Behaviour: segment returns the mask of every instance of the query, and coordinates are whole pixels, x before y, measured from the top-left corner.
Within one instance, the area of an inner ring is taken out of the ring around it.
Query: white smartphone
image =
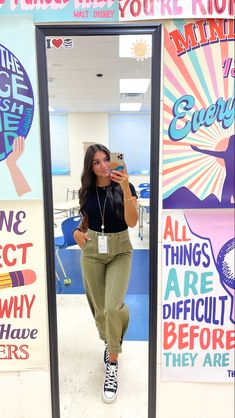
[[[110,154],[110,170],[115,170],[119,171],[124,172],[124,167],[125,169],[124,162],[124,153],[120,153],[112,152]]]

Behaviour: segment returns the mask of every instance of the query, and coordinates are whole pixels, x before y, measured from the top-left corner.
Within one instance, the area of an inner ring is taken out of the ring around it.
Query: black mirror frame
[[[60,410],[58,356],[57,315],[54,246],[53,209],[50,139],[48,87],[47,82],[47,66],[45,42],[45,36],[90,36],[134,34],[152,34],[152,66],[151,81],[152,85],[151,104],[151,150],[150,163],[151,167],[150,180],[151,185],[150,206],[150,249],[149,272],[149,338],[148,361],[148,418],[156,418],[157,367],[157,316],[158,294],[157,290],[158,276],[158,224],[159,202],[159,159],[160,127],[161,53],[161,24],[132,24],[66,25],[36,25],[37,66],[38,70],[39,98],[41,141],[43,177],[44,205],[46,252],[47,282],[50,359],[51,388],[52,418],[60,418]]]

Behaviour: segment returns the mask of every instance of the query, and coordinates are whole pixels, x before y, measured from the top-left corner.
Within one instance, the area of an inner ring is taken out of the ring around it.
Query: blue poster
[[[20,198],[27,199],[42,198],[42,180],[39,119],[39,110],[37,106],[38,101],[37,96],[37,89],[34,28],[31,18],[27,17],[6,17],[0,16],[0,23],[0,136],[0,200],[7,200]]]

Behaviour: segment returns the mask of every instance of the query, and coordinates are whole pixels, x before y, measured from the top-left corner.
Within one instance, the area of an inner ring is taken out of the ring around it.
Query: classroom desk
[[[138,225],[138,236],[139,236],[142,241],[143,239],[143,216],[144,212],[146,212],[148,208],[149,210],[150,204],[150,199],[148,198],[140,198],[137,200],[138,204],[138,212],[139,216]]]
[[[70,217],[74,216],[74,212],[79,208],[79,199],[74,199],[68,201],[57,203],[54,204],[54,214],[60,214],[65,213],[68,217],[68,212]]]

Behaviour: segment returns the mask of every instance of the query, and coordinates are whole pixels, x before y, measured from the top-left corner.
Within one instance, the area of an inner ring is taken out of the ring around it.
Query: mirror
[[[139,222],[135,228],[129,229],[133,250],[132,263],[129,286],[124,301],[129,306],[130,318],[119,360],[119,394],[112,406],[112,414],[123,417],[154,417],[156,390],[154,368],[156,361],[156,268],[153,263],[157,255],[157,244],[150,245],[157,232],[157,226],[151,225],[157,213],[157,204],[149,216],[150,197],[142,196],[141,188],[147,188],[147,182],[157,193],[158,187],[150,166],[158,153],[156,139],[159,116],[153,121],[153,104],[159,94],[159,86],[151,107],[151,87],[160,83],[159,61],[157,79],[151,82],[154,65],[151,58],[153,30],[144,29],[137,35],[132,27],[131,33],[105,33],[75,35],[70,31],[44,28],[45,39],[38,31],[38,51],[43,38],[46,46],[45,62],[48,70],[41,82],[41,97],[44,89],[47,94],[50,116],[42,114],[43,130],[48,138],[50,132],[51,160],[44,164],[44,181],[48,194],[53,194],[53,208],[51,201],[48,208],[51,214],[53,227],[48,233],[52,251],[56,253],[55,259],[49,263],[49,269],[55,280],[54,286],[50,283],[47,291],[56,297],[50,311],[55,328],[53,337],[57,338],[56,330],[58,330],[58,359],[51,360],[59,363],[58,376],[52,371],[52,386],[59,379],[60,409],[56,398],[53,405],[55,415],[59,409],[61,418],[76,416],[98,418],[111,414],[101,397],[104,375],[103,357],[104,345],[100,339],[85,295],[80,266],[80,251],[78,246],[66,246],[59,248],[59,240],[63,238],[63,221],[78,215],[78,194],[85,150],[92,143],[102,143],[112,151],[124,153],[130,181],[135,187],[138,197]],[[51,190],[48,186],[49,173],[45,174],[45,166],[52,171]],[[140,110],[120,110],[120,105],[125,109],[131,104]],[[125,47],[129,43],[129,54],[121,51],[121,42]],[[141,80],[145,80],[146,86],[139,90]],[[154,374],[149,376],[150,359]],[[126,89],[120,80],[128,80]],[[151,199],[157,201],[156,195],[152,193]],[[131,84],[137,78],[137,87]],[[161,47],[158,32],[158,47]],[[155,157],[150,156],[155,151]]]

